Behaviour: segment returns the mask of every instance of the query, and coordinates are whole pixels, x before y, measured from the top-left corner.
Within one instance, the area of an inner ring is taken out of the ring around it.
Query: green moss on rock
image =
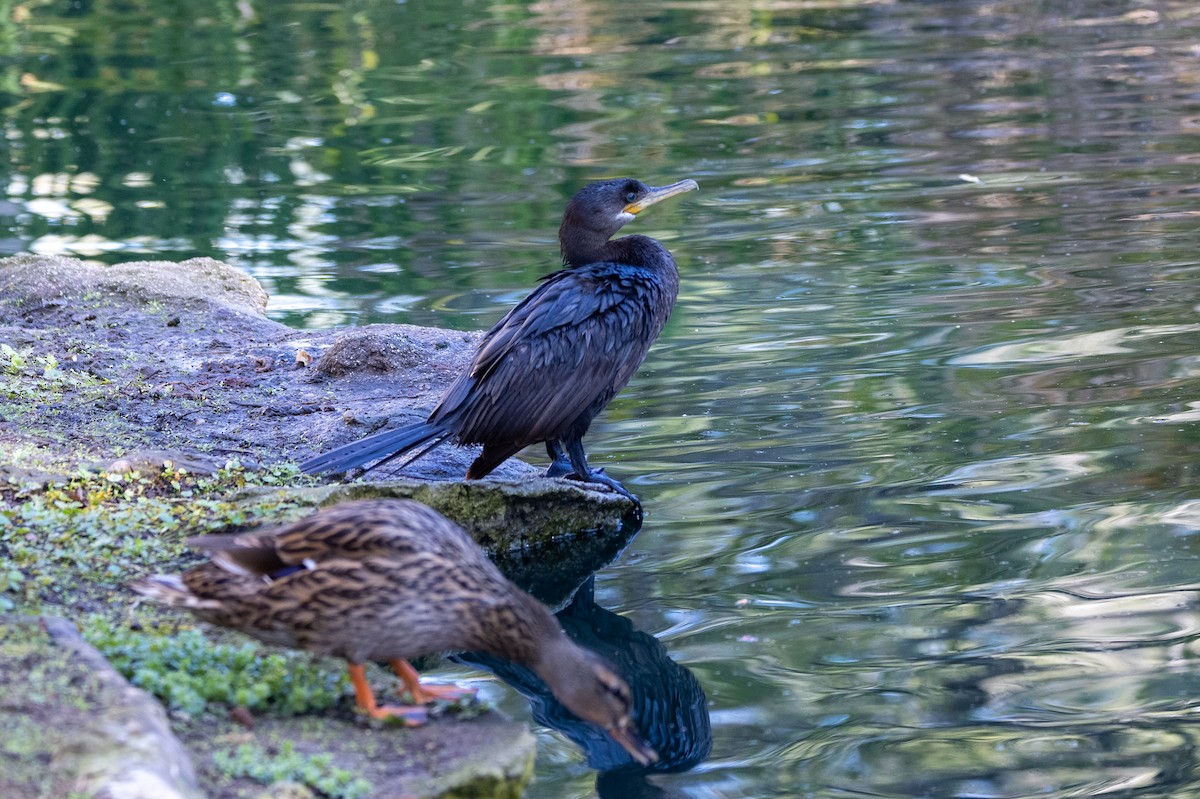
[[[153,796],[163,799],[199,799],[191,766],[179,743],[171,734],[161,708],[149,696],[127,685],[64,619],[0,616],[0,683],[6,686],[6,700],[0,704],[0,724],[6,732],[0,739],[0,783],[4,797]]]

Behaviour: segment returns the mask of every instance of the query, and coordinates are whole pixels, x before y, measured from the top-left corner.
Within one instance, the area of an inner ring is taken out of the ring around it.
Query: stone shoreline
[[[62,619],[90,612],[121,617],[132,600],[122,581],[178,564],[182,529],[156,549],[153,529],[133,531],[151,543],[94,585],[60,566],[31,559],[30,552],[56,553],[53,543],[68,527],[62,515],[99,510],[100,523],[127,510],[120,503],[160,502],[176,516],[193,494],[178,475],[226,474],[233,463],[245,473],[226,490],[206,488],[223,518],[283,522],[340,500],[368,496],[407,496],[426,502],[462,524],[490,551],[522,557],[546,547],[568,557],[543,569],[580,580],[618,550],[639,522],[631,502],[615,494],[538,476],[539,469],[512,459],[486,481],[461,482],[473,452],[447,445],[404,469],[400,480],[326,485],[286,470],[254,485],[256,469],[269,470],[379,429],[421,419],[470,356],[479,334],[397,325],[375,325],[343,331],[298,331],[265,318],[267,295],[251,276],[210,258],[103,266],[66,258],[21,256],[0,261],[0,609],[46,617],[0,616],[0,667],[6,685],[19,684],[28,673],[46,674],[85,691],[34,688],[28,696],[57,695],[50,704],[9,703],[0,708],[0,719],[14,726],[44,717],[40,748],[1,747],[0,795],[35,798],[46,785],[70,785],[82,795],[133,797],[203,797],[184,751],[151,698],[127,685]],[[272,740],[296,739],[298,748],[331,748],[335,762],[366,769],[363,752],[387,748],[398,767],[374,774],[380,795],[433,797],[470,789],[472,796],[518,796],[531,774],[534,742],[525,725],[497,718],[439,721],[419,730],[369,729],[339,716],[319,730],[320,715],[269,720]],[[117,708],[140,708],[135,736],[73,723],[55,734],[56,701],[99,721]],[[136,474],[140,493],[110,499],[103,491],[80,487],[79,474],[88,470],[118,484]],[[99,759],[80,755],[96,737],[132,743]],[[203,787],[219,798],[260,795],[245,785],[210,785]],[[159,760],[145,758],[144,737],[160,736]],[[411,745],[438,756],[395,757]],[[103,557],[82,552],[81,562]]]

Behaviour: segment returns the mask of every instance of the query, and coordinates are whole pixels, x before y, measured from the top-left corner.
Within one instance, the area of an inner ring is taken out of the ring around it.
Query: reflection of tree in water
[[[594,578],[589,578],[557,617],[570,638],[611,660],[631,687],[637,726],[643,737],[659,754],[660,761],[646,770],[637,767],[626,752],[599,727],[578,719],[553,698],[546,686],[530,670],[481,654],[458,655],[457,660],[491,671],[529,698],[535,720],[564,734],[583,749],[589,766],[602,772],[597,785],[603,795],[630,797],[663,795],[645,780],[646,773],[686,770],[705,760],[712,746],[711,727],[704,690],[692,672],[671,659],[665,646],[651,635],[634,628],[631,621],[596,604],[594,597]]]
[[[433,4],[371,4],[356,14],[332,14],[289,4],[236,4],[227,0],[204,0],[198,3],[136,9],[100,2],[72,5],[68,13],[37,7],[33,26],[0,25],[0,51],[15,62],[0,78],[19,99],[5,121],[12,173],[20,177],[8,192],[13,201],[43,200],[21,214],[0,212],[19,221],[18,236],[0,252],[24,250],[45,238],[81,252],[93,239],[96,257],[116,262],[141,249],[163,257],[225,254],[228,249],[249,249],[256,259],[288,263],[281,253],[329,250],[335,223],[344,261],[412,260],[415,253],[437,252],[410,267],[425,278],[445,277],[444,239],[478,236],[487,242],[516,222],[522,229],[554,215],[552,208],[505,201],[506,216],[462,212],[476,197],[521,182],[522,170],[545,163],[554,131],[569,113],[547,101],[547,92],[528,81],[483,81],[525,71],[527,58],[496,47],[508,29],[462,24],[473,16],[460,0]],[[564,192],[549,184],[539,199],[556,206]]]

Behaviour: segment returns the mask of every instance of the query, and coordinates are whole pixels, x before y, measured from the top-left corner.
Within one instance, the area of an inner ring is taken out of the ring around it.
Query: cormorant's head
[[[577,192],[570,200],[564,212],[559,237],[565,261],[574,262],[573,254],[599,246],[642,211],[654,204],[681,193],[699,188],[695,180],[687,179],[662,187],[651,187],[633,178],[619,178],[589,184]]]

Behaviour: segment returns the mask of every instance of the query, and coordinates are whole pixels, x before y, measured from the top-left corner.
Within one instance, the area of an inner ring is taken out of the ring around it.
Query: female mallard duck
[[[230,536],[204,536],[188,542],[210,552],[213,560],[178,575],[155,576],[132,585],[134,590],[168,604],[185,608],[210,623],[239,630],[263,641],[346,659],[359,708],[373,717],[399,716],[417,723],[424,713],[412,707],[378,707],[361,666],[365,661],[388,660],[419,705],[445,693],[419,684],[417,674],[404,658],[453,650],[482,651],[529,667],[545,681],[562,704],[582,718],[599,724],[643,766],[657,759],[656,753],[641,740],[630,719],[630,689],[606,660],[572,642],[545,606],[506,579],[463,529],[427,506],[408,500],[368,500],[343,503],[277,529]]]

